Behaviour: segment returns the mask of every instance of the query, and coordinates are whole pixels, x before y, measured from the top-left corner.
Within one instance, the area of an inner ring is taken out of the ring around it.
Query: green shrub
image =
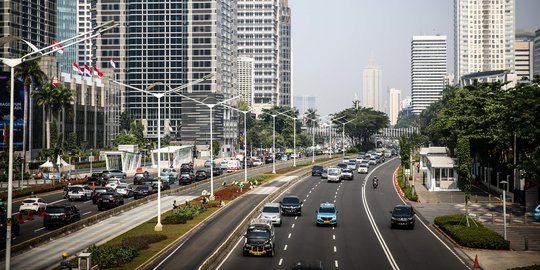
[[[266,175],[254,175],[256,176],[252,176],[248,178],[248,181],[252,184],[259,184],[267,178],[270,176]]]
[[[139,251],[143,250],[148,248],[150,244],[162,241],[168,238],[167,237],[167,236],[160,234],[143,234],[145,235],[141,235],[128,237],[122,240],[122,246],[127,247],[132,247]]]
[[[190,220],[207,210],[207,207],[203,205],[185,205],[174,208],[171,214],[163,219],[163,223],[168,224],[183,224],[187,222],[187,220]]]
[[[434,219],[435,223],[442,230],[459,244],[465,247],[487,249],[508,250],[510,246],[510,242],[506,240],[499,234],[485,227],[481,223],[471,224],[468,228],[466,225],[465,215],[452,215],[450,216],[441,216]]]
[[[108,246],[106,245],[102,246],[98,246],[92,245],[88,250],[88,252],[92,253],[92,260],[94,264],[98,265],[99,268],[102,269],[110,268],[120,266],[133,260],[138,254],[137,249],[120,245]]]

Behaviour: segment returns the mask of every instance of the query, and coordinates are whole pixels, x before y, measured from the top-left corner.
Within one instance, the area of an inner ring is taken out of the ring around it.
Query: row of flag
[[[103,73],[95,66],[91,69],[86,63],[82,69],[76,62],[73,62],[72,67],[73,65],[73,71],[78,73],[81,74],[85,74],[91,76],[96,76],[100,78],[103,76]],[[56,52],[62,55],[64,52],[64,48],[58,43],[54,40],[52,40],[52,44],[57,48]],[[116,64],[112,58],[111,57],[109,63],[112,68],[116,68]]]

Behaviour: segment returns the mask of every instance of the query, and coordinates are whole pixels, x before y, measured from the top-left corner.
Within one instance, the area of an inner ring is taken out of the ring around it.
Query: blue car
[[[534,217],[536,220],[540,220],[540,203],[535,209]]]
[[[316,226],[323,225],[337,226],[337,214],[338,212],[336,207],[335,204],[326,202],[327,203],[321,203],[320,206],[316,212],[317,214]]]

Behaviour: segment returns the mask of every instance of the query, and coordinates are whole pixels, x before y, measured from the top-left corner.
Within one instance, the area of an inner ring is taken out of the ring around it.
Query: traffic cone
[[[18,212],[17,217],[17,221],[19,224],[23,224],[24,222],[24,218],[23,220],[22,213],[20,212]]]
[[[32,211],[31,210],[27,210],[27,220],[33,220],[34,219],[32,215]]]
[[[480,268],[478,260],[478,255],[476,255],[475,258],[474,264],[473,268],[475,269]]]

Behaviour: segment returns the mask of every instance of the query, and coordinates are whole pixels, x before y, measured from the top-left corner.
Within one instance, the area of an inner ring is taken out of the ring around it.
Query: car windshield
[[[267,206],[263,208],[262,212],[267,213],[279,213],[280,210],[279,207],[269,206]]]
[[[22,203],[33,203],[38,200],[36,199],[26,199],[22,201],[24,202]]]
[[[266,230],[251,230],[247,232],[246,237],[249,238],[263,238],[265,239],[270,237],[270,232]]]
[[[295,197],[286,197],[283,199],[283,203],[295,204],[299,203],[299,199]]]
[[[368,167],[367,164],[363,163],[359,166],[362,167]]]
[[[71,191],[82,191],[82,187],[71,187]]]
[[[320,207],[319,209],[319,213],[335,213],[335,208],[333,207]]]
[[[316,170],[321,170],[324,168],[321,166],[313,166],[313,168],[311,169]]]
[[[395,207],[393,211],[393,214],[407,214],[411,213],[412,209],[411,207]]]
[[[112,198],[113,196],[113,194],[108,193],[107,193],[100,194],[100,197],[103,198]]]
[[[139,186],[135,189],[138,191],[142,191],[147,190],[149,189],[145,186]]]
[[[332,175],[336,175],[340,173],[340,170],[335,168],[330,168],[332,169],[328,169],[328,174]]]
[[[49,206],[46,208],[46,212],[51,213],[63,213],[65,209],[64,207],[53,207]]]

